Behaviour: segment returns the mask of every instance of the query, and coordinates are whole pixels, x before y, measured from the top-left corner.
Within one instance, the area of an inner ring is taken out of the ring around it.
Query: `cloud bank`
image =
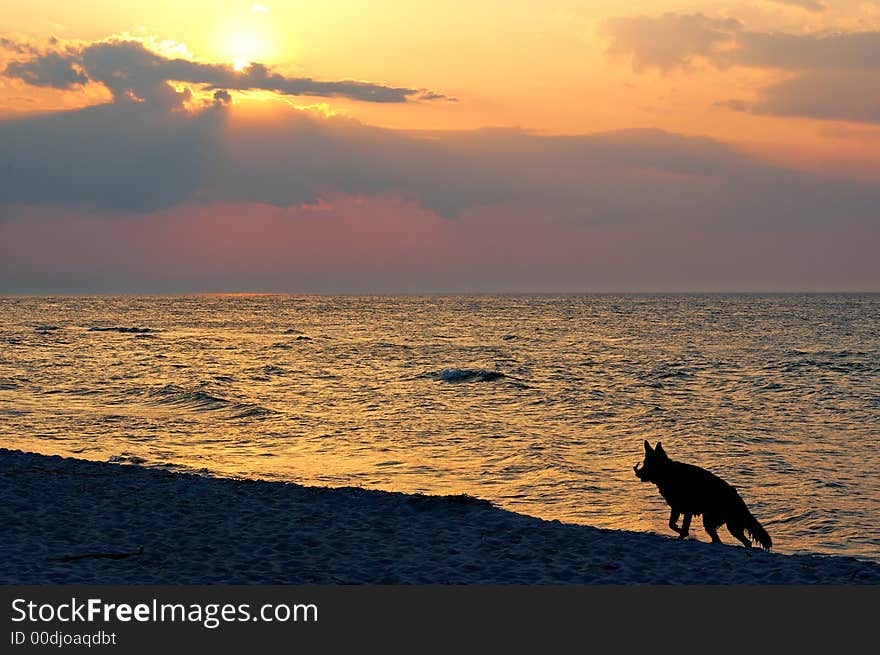
[[[715,141],[652,130],[633,130],[578,136],[552,136],[506,129],[414,134],[367,126],[352,120],[293,110],[273,118],[243,117],[221,107],[194,113],[169,111],[147,104],[116,103],[0,123],[0,291],[149,291],[237,290],[342,291],[767,289],[880,288],[877,217],[880,193],[876,185],[813,175],[764,164]]]
[[[109,104],[0,123],[0,171],[0,204],[38,204],[91,207],[110,211],[147,212],[194,200],[209,202],[253,202],[281,206],[312,204],[329,194],[404,197],[439,215],[453,220],[470,208],[501,203],[522,203],[586,221],[641,220],[652,214],[691,222],[801,224],[819,220],[842,204],[858,214],[868,201],[880,201],[880,190],[841,180],[829,180],[764,164],[711,139],[682,136],[656,130],[631,130],[591,135],[551,136],[510,129],[486,129],[462,132],[410,133],[364,125],[351,119],[291,110],[276,119],[239,118],[221,109],[169,113],[141,104]]]
[[[609,42],[607,53],[611,56],[629,57],[636,72],[644,73],[653,69],[666,73],[676,70],[689,72],[706,67],[724,68],[736,66],[777,71],[782,79],[757,91],[756,101],[737,99],[723,103],[729,107],[757,114],[800,117],[857,122],[880,123],[880,32],[876,31],[822,34],[793,34],[747,31],[741,22],[731,19],[714,19],[701,14],[682,14],[669,13],[656,17],[612,18],[601,25],[600,32]]]

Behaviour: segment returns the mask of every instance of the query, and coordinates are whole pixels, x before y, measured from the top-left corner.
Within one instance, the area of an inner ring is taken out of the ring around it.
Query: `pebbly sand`
[[[210,478],[146,468],[57,457],[0,449],[0,526],[0,584],[245,584],[880,584],[880,564],[843,557],[780,554],[692,540],[680,541],[664,536],[547,521],[506,511],[470,497],[432,497],[349,488],[331,489],[263,481]]]

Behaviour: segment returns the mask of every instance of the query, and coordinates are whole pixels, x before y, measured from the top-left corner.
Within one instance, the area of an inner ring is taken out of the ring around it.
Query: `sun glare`
[[[232,64],[235,70],[240,72],[255,63],[270,64],[275,62],[279,53],[279,43],[277,27],[269,17],[269,8],[265,5],[256,2],[246,13],[240,10],[218,17],[212,31],[214,35],[213,49],[213,58]]]
[[[256,34],[248,32],[237,32],[230,35],[227,42],[226,47],[229,59],[233,62],[234,70],[240,71],[248,67],[251,63],[264,57],[266,53],[261,40]]]

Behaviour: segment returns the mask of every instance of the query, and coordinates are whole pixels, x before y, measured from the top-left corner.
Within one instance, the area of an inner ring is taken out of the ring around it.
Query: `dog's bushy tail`
[[[750,538],[766,550],[770,550],[772,546],[772,541],[770,536],[764,528],[750,512],[746,509],[746,518],[744,527]]]

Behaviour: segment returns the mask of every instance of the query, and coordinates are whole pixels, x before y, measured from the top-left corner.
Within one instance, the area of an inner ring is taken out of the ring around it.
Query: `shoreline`
[[[43,455],[0,448],[0,511],[5,537],[0,546],[0,584],[601,584],[880,584],[880,563],[843,556],[776,553],[658,535],[549,521],[511,512],[470,496],[429,496],[346,487],[308,487],[292,483],[210,477],[135,466]]]

